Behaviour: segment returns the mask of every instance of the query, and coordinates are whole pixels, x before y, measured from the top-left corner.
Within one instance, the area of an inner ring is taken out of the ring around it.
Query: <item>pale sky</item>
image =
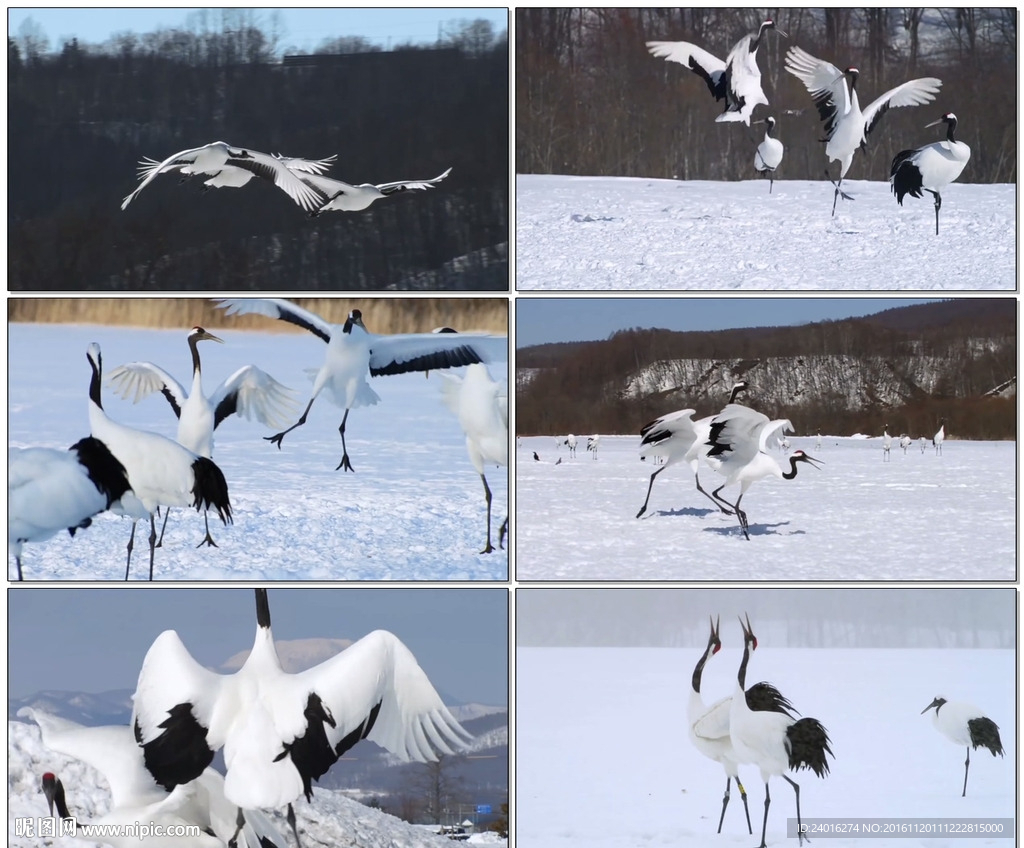
[[[257,10],[257,22],[268,30],[272,12],[279,11],[282,25],[281,46],[287,49],[295,48],[300,52],[310,51],[326,39],[344,36],[359,36],[385,49],[404,43],[434,43],[441,31],[447,32],[456,21],[482,19],[491,21],[496,34],[508,29],[508,13],[506,8],[486,8],[428,7],[404,8],[310,8],[284,9],[262,8]],[[40,8],[10,7],[8,11],[8,33],[15,38],[23,22],[30,17],[42,28],[49,40],[50,51],[59,50],[64,42],[74,37],[85,43],[100,44],[115,33],[127,31],[143,34],[161,28],[188,28],[198,8]],[[216,26],[218,9],[207,8],[212,26]]]
[[[175,629],[192,655],[202,664],[215,669],[236,652],[251,649],[256,626],[254,596],[252,588],[210,588],[192,589],[102,586],[86,588],[20,589],[8,590],[8,697],[21,698],[46,689],[95,693],[134,688],[145,653],[158,634],[167,629]],[[508,697],[508,590],[504,588],[356,588],[345,586],[316,589],[292,588],[285,584],[268,589],[274,639],[332,638],[356,640],[376,629],[390,630],[407,644],[438,690],[460,701],[506,706]]]

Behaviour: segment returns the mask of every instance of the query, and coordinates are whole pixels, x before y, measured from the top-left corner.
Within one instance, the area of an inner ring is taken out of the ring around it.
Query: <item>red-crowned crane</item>
[[[234,165],[225,164],[218,170],[197,170],[194,165],[187,163],[178,163],[166,164],[147,157],[140,160],[138,171],[138,179],[144,179],[152,173],[168,173],[177,170],[181,175],[180,183],[197,176],[209,178],[203,181],[202,194],[213,188],[240,188],[246,185],[257,175],[255,171]],[[285,157],[272,153],[273,157],[291,171],[318,174],[328,169],[337,157],[333,155],[322,160],[310,160],[293,157]]]
[[[732,697],[725,697],[709,705],[704,704],[701,693],[701,680],[704,666],[721,648],[718,623],[713,621],[709,624],[711,630],[707,646],[693,670],[687,713],[690,739],[695,748],[704,756],[721,764],[727,776],[727,783],[724,795],[721,814],[717,832],[721,833],[726,808],[730,799],[731,780],[735,780],[743,801],[749,833],[752,834],[746,790],[741,783],[738,772],[738,761],[729,733],[729,720]]]
[[[933,435],[932,443],[935,449],[935,455],[942,455],[942,446],[945,439],[945,432],[944,427],[946,419],[942,418],[940,421],[940,426],[938,431]]]
[[[781,163],[784,152],[783,144],[779,139],[774,138],[771,134],[775,127],[776,122],[775,118],[770,116],[756,123],[763,123],[767,124],[764,140],[760,143],[755,153],[754,162],[755,169],[763,176],[768,175],[770,182],[770,195],[772,192],[774,177],[774,172]]]
[[[942,696],[938,696],[922,711],[922,715],[932,709],[936,710],[932,717],[935,728],[950,741],[966,748],[965,770],[962,797],[966,795],[971,746],[975,749],[982,747],[988,749],[994,757],[1004,755],[998,726],[977,707],[968,703],[948,700]]]
[[[909,435],[905,434],[901,434],[899,440],[899,444],[903,451],[904,455],[906,455],[907,450],[912,443],[912,440]]]
[[[941,80],[929,77],[911,80],[889,90],[873,101],[862,112],[856,89],[860,71],[852,66],[843,71],[825,60],[817,59],[795,45],[788,50],[785,69],[801,80],[812,96],[824,126],[826,147],[825,151],[829,161],[838,161],[840,165],[839,181],[833,180],[826,166],[825,173],[835,188],[832,213],[834,217],[837,200],[840,195],[845,199],[853,199],[841,190],[841,185],[858,147],[865,149],[868,136],[888,109],[895,107],[919,106],[932,101],[942,84]]]
[[[224,793],[224,778],[212,768],[205,769],[195,780],[169,790],[157,784],[144,765],[143,749],[138,745],[129,726],[85,726],[31,707],[18,710],[18,716],[31,719],[39,726],[43,745],[49,750],[85,763],[101,774],[110,790],[109,811],[89,824],[100,826],[135,827],[156,824],[164,828],[179,826],[197,826],[200,832],[187,840],[190,848],[224,848],[229,844],[241,848],[286,848],[287,842],[264,814],[255,810],[243,810],[228,801]],[[110,845],[139,848],[181,848],[182,836],[164,836],[152,833],[145,838],[128,834],[103,840]],[[63,818],[70,817],[63,784],[53,772],[42,774],[42,787],[53,816],[54,810]]]
[[[421,372],[479,363],[491,358],[494,351],[489,349],[487,340],[497,340],[495,336],[473,333],[431,333],[380,335],[370,333],[365,327],[360,309],[352,309],[343,325],[336,326],[284,299],[221,299],[218,304],[230,314],[257,314],[291,323],[313,333],[327,345],[324,362],[314,374],[312,394],[302,416],[290,427],[266,439],[280,448],[284,437],[290,432],[305,423],[314,401],[326,389],[329,398],[345,410],[339,429],[344,455],[335,470],[354,471],[349,458],[345,438],[347,418],[351,409],[379,403],[380,398],[366,381],[367,376],[382,376],[413,372]]]
[[[890,175],[892,191],[901,206],[906,195],[921,198],[923,190],[933,194],[936,223],[936,235],[939,235],[939,212],[942,202],[939,190],[956,180],[963,171],[971,155],[970,147],[963,142],[957,141],[954,136],[958,121],[954,113],[948,112],[939,119],[925,126],[930,127],[943,123],[947,124],[947,135],[945,140],[933,143],[920,148],[900,151],[893,160]]]
[[[797,449],[788,457],[791,470],[784,473],[776,461],[766,451],[768,440],[780,432],[793,429],[789,419],[769,420],[765,415],[740,404],[730,403],[712,421],[708,442],[708,464],[727,479],[711,496],[735,510],[745,537],[749,541],[747,515],[739,506],[742,498],[751,485],[761,479],[771,476],[792,481],[797,475],[797,463],[806,463],[817,469],[819,461]],[[718,494],[724,487],[739,483],[742,490],[734,505],[724,500]]]
[[[424,191],[435,187],[449,176],[451,167],[433,179],[397,181],[378,184],[367,183],[354,185],[312,173],[305,173],[298,175],[301,180],[314,188],[325,196],[325,201],[317,208],[310,212],[310,217],[317,217],[325,212],[336,211],[362,211],[379,199],[407,191]]]
[[[807,768],[823,779],[829,772],[828,756],[834,756],[826,729],[817,719],[804,717],[797,720],[793,706],[773,685],[762,682],[746,690],[745,683],[748,662],[751,654],[758,646],[747,616],[746,622],[740,620],[744,635],[744,649],[730,708],[730,737],[740,763],[753,763],[759,767],[765,787],[764,815],[760,848],[766,848],[766,828],[770,803],[769,778],[780,774],[793,788],[796,796],[797,830],[800,845],[803,841],[798,784],[788,776],[787,772]]]
[[[601,437],[598,433],[594,435],[589,436],[587,440],[587,451],[592,454],[592,459],[597,460],[597,452]]]
[[[101,396],[102,360],[99,344],[91,343],[86,352],[92,371],[89,392],[89,416],[91,435],[105,443],[110,451],[125,468],[131,489],[111,506],[111,511],[132,517],[132,530],[127,549],[126,581],[130,573],[130,562],[137,520],[149,518],[150,524],[150,565],[149,576],[152,581],[156,536],[154,515],[158,507],[190,506],[202,511],[214,507],[225,526],[232,521],[227,483],[221,470],[208,458],[199,456],[176,442],[159,434],[128,427],[110,419],[103,409]]]
[[[232,414],[250,420],[255,419],[269,426],[286,426],[288,420],[297,411],[293,391],[283,385],[254,365],[243,366],[220,384],[208,398],[203,392],[200,357],[197,344],[204,339],[224,344],[222,339],[197,326],[192,328],[187,337],[192,359],[193,374],[191,387],[188,391],[162,368],[150,362],[133,362],[113,368],[107,379],[117,394],[136,403],[156,391],[161,391],[178,420],[177,441],[192,452],[208,458],[212,457],[215,429]],[[199,544],[215,544],[209,532],[207,515],[203,514],[207,523],[205,540]],[[157,547],[161,546],[170,511],[168,507]]]
[[[484,473],[484,464],[508,466],[508,394],[500,384],[492,379],[485,365],[477,363],[468,366],[464,377],[441,372],[442,381],[441,388],[443,401],[456,416],[466,436],[466,444],[470,459],[484,486],[487,516],[486,544],[481,553],[494,552],[491,540],[491,516],[492,494]],[[508,516],[499,528],[499,547],[503,549],[503,540],[508,528]]]
[[[232,146],[221,140],[195,148],[178,152],[158,163],[147,158],[141,162],[140,172],[141,182],[134,191],[124,198],[120,209],[124,210],[141,191],[160,174],[173,170],[179,170],[179,166],[188,166],[191,174],[219,174],[228,166],[250,171],[256,175],[269,180],[282,190],[298,205],[309,212],[315,210],[322,201],[321,193],[300,180],[294,171],[287,166],[281,158],[254,150]]]
[[[700,462],[706,458],[709,447],[706,442],[710,434],[711,423],[716,415],[710,415],[696,421],[692,420],[695,410],[686,409],[667,414],[646,424],[640,431],[642,438],[639,451],[641,459],[651,456],[664,459],[664,463],[650,475],[649,485],[645,501],[635,517],[640,518],[646,511],[655,478],[663,471],[680,461],[687,462],[695,476],[697,490],[713,501],[718,509],[727,514],[733,514],[732,510],[722,505],[700,486],[698,470]],[[728,403],[733,403],[740,392],[746,390],[748,385],[745,381],[736,381],[731,390]]]
[[[576,435],[569,433],[563,443],[568,447],[570,457],[575,458],[578,441]]]
[[[773,30],[783,36],[787,35],[771,20],[766,20],[760,26],[757,32],[746,35],[735,44],[724,62],[701,48],[687,42],[650,41],[645,44],[653,56],[683,64],[702,78],[716,101],[725,100],[725,111],[716,118],[716,122],[731,121],[741,121],[749,126],[753,110],[759,105],[769,105],[761,85],[761,75],[756,60],[757,50],[766,31]]]
[[[891,460],[890,453],[892,442],[892,438],[887,431],[887,423],[883,427],[883,461],[887,462]]]
[[[103,442],[91,436],[83,438],[66,450],[41,447],[8,448],[8,530],[9,552],[15,557],[18,581],[23,579],[21,557],[23,545],[27,542],[45,541],[66,528],[73,537],[77,530],[90,526],[92,517],[109,508],[130,490],[126,470]]]
[[[256,589],[257,628],[253,647],[240,671],[226,676],[212,672],[192,658],[176,632],[169,629],[157,637],[145,656],[134,697],[133,729],[144,754],[145,766],[158,784],[170,790],[199,776],[222,747],[226,769],[224,789],[227,800],[244,809],[288,806],[288,819],[299,842],[292,804],[301,794],[311,801],[312,785],[349,749],[362,739],[370,739],[405,761],[436,762],[439,753],[454,755],[472,738],[452,716],[409,649],[394,634],[377,629],[319,665],[294,675],[282,669],[272,634],[267,589]]]

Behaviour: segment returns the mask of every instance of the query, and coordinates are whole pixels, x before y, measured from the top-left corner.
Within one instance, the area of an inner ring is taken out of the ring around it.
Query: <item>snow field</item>
[[[768,478],[752,484],[741,504],[749,519],[750,542],[744,539],[735,516],[724,515],[697,490],[688,465],[679,462],[656,477],[646,515],[636,519],[656,464],[638,459],[639,436],[602,436],[598,460],[580,452],[571,460],[565,447],[556,451],[553,436],[518,439],[516,507],[517,545],[516,578],[525,580],[1013,580],[1016,573],[1016,445],[1012,442],[945,441],[943,456],[935,456],[930,444],[923,455],[916,442],[906,453],[893,448],[890,462],[884,464],[881,440],[823,436],[820,451],[814,437],[789,437],[792,450],[801,449],[825,464],[818,470],[801,463],[795,480]],[[721,485],[722,477],[702,465],[701,484],[709,492]],[[769,451],[786,472],[790,467],[781,449]],[[734,503],[740,486],[732,486],[720,494]],[[531,460],[535,450],[543,461]]]
[[[666,289],[694,290],[870,290],[1016,289],[1016,239],[1015,186],[953,183],[944,190],[937,238],[931,194],[920,200],[909,197],[899,207],[887,181],[845,180],[842,187],[856,200],[840,201],[832,218],[833,188],[829,182],[777,179],[770,196],[767,180],[728,182],[550,175],[517,175],[516,288],[573,290]]]
[[[765,790],[756,766],[740,766],[755,836],[748,835],[739,793],[734,785],[720,836],[716,834],[726,779],[721,766],[699,754],[687,738],[686,709],[690,678],[700,650],[637,648],[518,648],[517,653],[517,836],[529,848],[634,848],[638,846],[752,846],[759,837]],[[835,758],[825,780],[805,770],[791,775],[800,786],[803,819],[1015,817],[1015,652],[1006,650],[781,650],[762,643],[751,659],[746,684],[769,680],[805,715],[819,719],[827,728]],[[919,715],[938,693],[978,704],[999,726],[1006,757],[996,759],[986,750],[972,751],[967,798],[961,798],[964,752],[933,729],[930,715]],[[702,683],[705,704],[732,694],[740,655],[738,622],[722,620],[723,649],[707,664]],[[772,778],[767,845],[788,845],[786,819],[795,816],[794,793],[784,779]],[[811,845],[942,848],[963,842],[954,839],[878,838],[866,842],[859,838],[814,839]],[[1012,844],[1008,839],[976,838],[971,846]]]

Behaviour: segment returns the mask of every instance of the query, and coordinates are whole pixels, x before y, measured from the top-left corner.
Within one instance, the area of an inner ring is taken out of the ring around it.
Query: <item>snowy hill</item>
[[[54,771],[66,785],[70,809],[84,820],[91,820],[108,810],[109,796],[105,781],[90,767],[62,755],[52,753],[43,747],[37,726],[18,722],[9,722],[9,754],[8,777],[10,818],[22,816],[35,817],[47,815],[46,802],[39,789],[39,777],[44,770]],[[311,804],[301,800],[295,804],[303,845],[336,848],[343,845],[358,848],[443,848],[451,845],[449,840],[354,801],[337,792],[318,789]],[[13,827],[8,836],[8,844],[13,847],[36,848],[38,840],[14,836]],[[80,840],[58,839],[48,843],[56,848],[87,845]],[[282,816],[276,815],[274,823],[285,833],[289,829]]]

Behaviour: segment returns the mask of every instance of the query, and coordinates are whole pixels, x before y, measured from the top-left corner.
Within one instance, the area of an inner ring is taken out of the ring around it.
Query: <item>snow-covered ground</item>
[[[721,835],[716,835],[725,784],[723,768],[698,754],[687,737],[686,710],[690,677],[700,650],[637,648],[518,648],[517,653],[517,841],[531,848],[635,848],[639,846],[749,848],[760,835],[765,790],[755,766],[740,766],[755,836],[748,835],[738,790],[733,787]],[[1006,650],[883,650],[775,649],[762,643],[751,660],[747,682],[770,681],[802,712],[826,725],[834,755],[829,776],[821,780],[808,771],[796,772],[803,819],[1014,818],[1016,806],[1015,651]],[[942,737],[922,710],[940,693],[950,699],[971,701],[997,723],[1006,757],[996,758],[983,748],[972,752],[967,798],[961,798],[965,750]],[[727,646],[709,662],[701,685],[706,704],[732,693],[741,650]],[[794,792],[780,777],[771,779],[767,845],[797,845],[786,836],[786,819],[795,817]],[[842,848],[867,845],[892,848],[937,847],[968,844],[951,838],[815,838],[810,844]],[[735,642],[739,627],[722,619],[723,642]],[[972,838],[970,845],[1011,845],[1012,839]]]
[[[485,505],[480,481],[467,455],[464,433],[440,397],[440,380],[435,375],[411,374],[372,379],[382,403],[351,411],[345,436],[355,473],[335,471],[342,454],[338,428],[343,412],[324,395],[316,400],[306,425],[286,436],[281,450],[263,440],[271,428],[233,416],[217,428],[213,458],[228,479],[235,524],[226,528],[212,515],[210,529],[219,547],[196,549],[203,534],[203,519],[193,511],[174,510],[155,564],[156,579],[307,579],[320,580],[467,579],[504,580],[508,574],[507,549],[480,556],[485,540]],[[89,342],[101,343],[105,373],[126,361],[147,360],[160,365],[188,388],[192,376],[185,330],[149,330],[95,326],[10,324],[8,333],[9,393],[9,446],[67,447],[89,433],[87,398],[90,371],[85,354]],[[311,382],[304,369],[320,366],[326,346],[312,335],[215,331],[227,344],[200,346],[206,394],[242,365],[254,363],[296,392],[297,416],[309,398]],[[47,542],[26,545],[22,558],[26,579],[123,579],[130,521],[106,512],[73,538],[62,532]],[[134,406],[104,386],[104,407],[115,420],[175,437],[177,421],[165,399],[157,393]],[[508,472],[504,467],[486,470],[494,496],[492,526],[496,545],[497,530],[508,511]],[[148,575],[148,549],[138,538],[131,566],[135,580]],[[494,379],[507,380],[507,361],[490,364]],[[14,577],[14,559],[9,557],[9,576]]]
[[[110,798],[106,782],[94,769],[74,759],[51,752],[42,745],[38,728],[33,724],[9,721],[8,785],[8,845],[14,848],[34,848],[41,844],[38,839],[15,835],[15,817],[37,818],[47,816],[46,800],[38,787],[42,773],[51,770],[62,780],[68,793],[68,806],[84,822],[92,821],[109,810]],[[346,797],[340,792],[316,788],[312,802],[300,798],[294,805],[304,846],[367,848],[451,848],[452,842],[420,826],[410,824]],[[45,842],[54,848],[71,848],[96,844],[64,837]],[[282,835],[292,844],[290,829],[281,812],[268,811]],[[490,834],[479,834],[473,840],[507,846],[507,841]]]
[[[572,460],[566,448],[556,449],[553,436],[517,439],[516,529],[517,533],[516,577],[520,579],[623,580],[1014,580],[1016,572],[1016,445],[1012,442],[945,441],[941,457],[929,446],[923,455],[916,442],[906,454],[895,448],[885,464],[880,439],[824,437],[820,451],[814,438],[789,437],[793,449],[800,449],[825,463],[818,471],[804,463],[793,481],[770,478],[754,483],[741,502],[749,521],[750,541],[744,539],[735,518],[724,514],[696,490],[692,472],[681,462],[656,477],[646,515],[637,520],[655,464],[638,459],[639,437],[602,436],[596,461],[581,448]],[[709,491],[721,484],[720,476],[702,466],[701,485]],[[740,490],[737,485],[721,492],[734,502]],[[774,448],[771,453],[788,471],[784,453]]]
[[[1016,289],[1016,185],[986,185],[957,182],[944,189],[938,238],[931,195],[897,204],[887,182],[850,180],[842,185],[856,200],[839,202],[834,219],[831,215],[833,188],[827,181],[777,180],[769,196],[767,180],[728,182],[519,174],[517,178],[516,229],[516,286],[518,290],[551,289],[613,290],[620,289],[758,289],[891,290]]]

